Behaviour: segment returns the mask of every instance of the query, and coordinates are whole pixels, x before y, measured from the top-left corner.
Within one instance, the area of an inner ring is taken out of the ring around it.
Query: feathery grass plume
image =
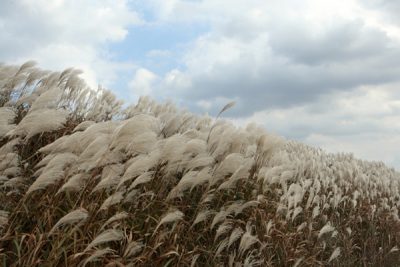
[[[86,265],[94,262],[99,261],[105,256],[108,254],[115,254],[116,252],[116,251],[108,247],[107,248],[96,250],[87,258],[78,265],[79,266],[85,267]]]
[[[185,148],[184,144],[188,141],[183,135],[179,134],[176,134],[164,140],[165,141],[164,145],[161,150],[160,161],[163,162],[168,162],[168,164],[165,169],[166,173],[168,173],[172,174],[180,171],[179,167],[184,168],[183,166],[179,166],[183,164],[182,160],[182,156]]]
[[[195,187],[200,186],[204,184],[209,182],[211,178],[211,173],[210,175],[211,168],[207,167],[205,168],[204,168],[199,172],[198,173],[196,177],[192,182],[191,184],[190,191],[192,191]]]
[[[20,107],[25,106],[31,106],[34,101],[36,100],[39,95],[39,91],[37,87],[36,90],[29,94],[30,93],[21,94],[21,96],[14,102],[16,103],[12,105],[14,106]],[[30,110],[25,110],[28,111]]]
[[[305,207],[305,209],[309,209],[313,200],[315,195],[314,191],[314,187],[310,187],[309,191],[308,189],[309,194]]]
[[[233,174],[236,170],[237,167],[240,166],[244,159],[242,154],[237,153],[232,153],[225,157],[225,158],[218,167],[215,171],[210,182],[210,186],[214,185],[222,179],[229,174]]]
[[[186,167],[188,170],[192,170],[208,166],[213,166],[215,162],[214,158],[206,154],[200,154],[196,156],[187,163]]]
[[[261,203],[257,200],[251,200],[253,201],[249,201],[240,205],[238,205],[238,207],[233,210],[235,214],[235,216],[236,216],[242,213],[245,209],[253,207],[256,207]]]
[[[219,223],[225,220],[226,218],[229,214],[229,212],[223,208],[222,208],[214,217],[210,227],[212,229]]]
[[[123,200],[123,203],[130,203],[134,202],[139,193],[139,190],[132,190],[128,191],[128,192]]]
[[[218,188],[218,190],[222,190],[233,189],[236,185],[239,180],[248,178],[249,172],[254,162],[252,159],[245,159],[244,163],[241,164],[236,171],[232,174],[230,178],[221,184]]]
[[[179,128],[182,124],[181,118],[180,116],[176,116],[175,113],[169,112],[171,113],[165,113],[160,116],[160,119],[165,122],[162,128],[162,133],[165,137],[169,137],[173,135],[178,132]]]
[[[236,132],[236,128],[226,122],[221,122],[215,129],[210,137],[208,144],[208,149],[212,156],[218,161],[222,161],[225,156],[230,153],[237,153],[234,151],[232,151],[232,145],[236,137],[235,132]]]
[[[244,202],[244,200],[237,200],[235,201],[226,207],[227,215],[228,217],[228,215],[235,214],[240,208],[242,206]]]
[[[21,173],[22,172],[20,167],[16,166],[12,166],[10,167],[5,169],[2,173],[4,176],[9,177],[14,177],[20,175]]]
[[[0,229],[6,226],[8,222],[8,220],[9,212],[4,210],[0,210]]]
[[[216,195],[212,192],[216,191],[212,189],[210,190],[209,190],[207,194],[202,196],[201,204],[205,204],[210,203],[215,199]]]
[[[183,219],[184,215],[185,214],[178,210],[174,211],[172,211],[163,216],[162,218],[156,227],[153,234],[154,235],[157,231],[160,226],[164,224],[174,223],[178,221]]]
[[[252,235],[252,227],[249,221],[246,226],[246,232],[242,235],[239,246],[239,255],[243,255],[244,251],[245,252],[253,245],[260,242],[257,237],[258,236]]]
[[[189,189],[195,182],[195,180],[199,172],[197,171],[190,171],[184,175],[179,182],[169,193],[166,199],[169,200],[171,200],[175,198],[180,197],[182,196],[184,191]]]
[[[15,148],[16,148],[17,145],[21,143],[21,139],[19,138],[15,138],[11,140],[7,142],[7,143],[0,147],[0,159],[6,155],[6,154],[16,152]]]
[[[86,135],[84,135],[87,140],[84,140],[86,144],[85,147],[92,141],[94,136],[98,134],[108,134],[112,135],[116,130],[122,123],[123,122],[117,121],[101,121],[103,122],[99,122],[95,123],[88,127],[82,132]]]
[[[34,174],[35,177],[40,176],[40,175],[43,171],[45,166],[49,164],[48,163],[59,154],[55,153],[53,154],[49,154],[42,159],[42,160],[37,163],[35,167],[37,168],[37,170]]]
[[[79,169],[84,170],[90,170],[96,166],[97,159],[103,156],[107,151],[108,153],[108,146],[110,142],[110,136],[107,134],[99,134],[86,148],[81,154],[80,153],[79,160],[80,164]]]
[[[306,228],[307,224],[307,222],[304,222],[298,226],[296,230],[296,232],[300,232],[304,230]]]
[[[129,258],[134,256],[139,253],[143,249],[144,245],[142,242],[132,241],[128,243],[124,251],[123,256],[125,258]]]
[[[67,214],[60,219],[58,221],[52,228],[49,232],[49,236],[50,235],[56,230],[60,227],[65,225],[78,224],[83,223],[88,217],[88,212],[87,210],[83,208],[79,208],[79,209],[72,211]]]
[[[228,248],[231,247],[232,244],[236,241],[242,236],[244,232],[242,228],[240,227],[236,227],[231,233],[230,238],[229,236]]]
[[[53,156],[58,153],[72,152],[69,150],[71,150],[70,146],[65,146],[65,143],[74,137],[75,137],[75,134],[71,135],[66,135],[61,137],[57,139],[53,142],[44,146],[37,151],[40,153],[45,154],[49,157]]]
[[[121,241],[124,237],[124,235],[122,231],[117,229],[108,229],[99,234],[93,241],[89,243],[87,247],[85,248],[84,252],[86,252],[92,248],[105,243],[116,241]]]
[[[19,164],[19,159],[18,154],[17,154],[13,152],[11,153],[7,153],[2,155],[0,165],[0,170],[4,170],[12,166],[18,166]]]
[[[18,70],[17,74],[24,72],[25,72],[30,69],[34,67],[37,63],[37,62],[33,60],[29,60],[22,64]]]
[[[40,109],[27,114],[17,126],[16,128],[8,133],[8,135],[16,136],[20,136],[24,137],[28,139],[39,133],[50,132],[57,130],[63,127],[66,122],[68,113],[64,110],[58,109],[58,110],[43,108],[45,109]]]
[[[335,259],[340,256],[341,251],[340,247],[339,247],[335,248],[335,249],[331,255],[328,261],[328,263],[329,263]]]
[[[32,104],[32,105],[29,111],[30,112],[46,108],[47,109],[56,109],[59,103],[62,93],[63,93],[61,89],[57,87],[54,87],[44,92],[38,97],[36,99]]]
[[[304,260],[304,256],[299,258],[298,258],[293,266],[293,267],[297,267],[301,265],[299,264]]]
[[[214,238],[214,242],[221,236],[225,234],[233,228],[232,222],[228,221],[226,221],[218,227],[216,231],[216,233]]]
[[[82,132],[76,132],[71,135],[64,141],[62,145],[60,144],[62,148],[66,147],[68,149],[67,145],[71,146],[77,155],[81,154],[99,135],[108,136],[112,134],[114,130],[120,123],[112,121],[107,121],[103,122],[99,122],[92,125]]]
[[[233,102],[230,102],[223,107],[220,111],[216,117],[216,121],[222,113],[231,108],[234,106],[236,102],[235,101],[231,101]],[[215,122],[210,129],[207,139],[207,143],[208,143],[210,136],[211,133],[215,125]]]
[[[200,154],[206,153],[207,149],[207,145],[205,141],[201,139],[199,139],[195,138],[197,139],[192,139],[190,140],[186,143],[184,153],[187,154],[196,155],[196,156]]]
[[[100,182],[93,188],[92,193],[104,189],[115,189],[116,187],[119,183],[121,179],[121,175],[123,174],[124,170],[124,165],[122,164],[113,164],[106,166],[103,168]]]
[[[293,211],[292,217],[291,219],[292,223],[298,215],[303,211],[303,208],[301,207],[296,207]]]
[[[82,122],[74,128],[73,132],[75,133],[76,132],[84,131],[95,123],[94,121],[84,121]]]
[[[16,115],[14,111],[10,108],[6,107],[0,107],[0,139],[2,139],[9,131],[13,130],[16,126],[12,124]]]
[[[229,238],[226,238],[224,239],[219,243],[215,252],[215,253],[214,257],[218,257],[227,247],[228,246]]]
[[[3,189],[16,189],[20,187],[25,187],[25,179],[22,177],[18,177],[18,176],[13,178],[7,179],[0,188]],[[11,192],[10,190],[9,192]]]
[[[104,223],[100,229],[101,230],[102,230],[108,225],[113,223],[114,222],[122,220],[128,218],[129,214],[127,212],[123,211],[124,212],[120,212],[116,214],[111,217]]]
[[[45,154],[51,155],[52,154],[69,152],[79,156],[82,152],[86,147],[87,146],[82,145],[82,141],[83,135],[80,131],[76,133],[71,134],[73,135],[66,135],[61,137],[52,143],[49,144],[39,149],[39,152]]]
[[[129,192],[130,191],[135,188],[139,185],[147,183],[153,180],[154,176],[154,172],[153,171],[149,171],[142,174],[135,179],[134,180],[131,184],[129,188]]]
[[[330,224],[332,223],[328,222],[321,228],[320,232],[319,230],[318,239],[319,239],[324,235],[328,233],[332,232],[336,229]]]
[[[135,138],[132,138],[129,144],[126,148],[128,154],[131,155],[142,153],[142,154],[147,153],[149,153],[156,148],[157,140],[157,134],[153,132],[148,131],[136,136]]]
[[[243,265],[243,267],[250,267],[261,266],[261,265],[263,261],[259,259],[259,255],[255,256],[253,252],[253,250],[250,254],[249,252],[248,255],[245,259]]]
[[[288,192],[287,190],[288,202],[288,209],[295,208],[296,208],[298,204],[302,201],[304,193],[302,186],[296,183],[292,183],[289,187]]]
[[[392,253],[399,251],[399,248],[396,246],[394,246],[389,252],[389,254]]]
[[[110,120],[117,116],[119,116],[121,112],[121,108],[124,102],[122,100],[118,100],[114,94],[110,91],[106,89],[102,88],[102,94],[100,99],[99,100],[99,105],[102,109],[102,113],[100,116],[101,120]]]
[[[0,188],[1,186],[1,185],[9,180],[10,179],[3,175],[0,175]]]
[[[33,192],[39,190],[43,189],[50,185],[54,184],[64,177],[66,168],[72,164],[76,163],[77,156],[71,153],[63,153],[57,155],[49,161],[49,162],[43,169],[41,174],[29,188],[26,194],[28,195]]]
[[[192,224],[192,227],[199,223],[204,221],[211,216],[216,214],[216,212],[211,210],[207,210],[207,209],[199,212],[196,217]]]
[[[105,167],[109,165],[118,164],[127,160],[128,156],[120,151],[113,150],[111,151],[107,150],[106,153],[102,154],[98,159],[94,161],[94,166],[99,167],[97,168]]]
[[[127,120],[115,130],[112,137],[111,148],[119,150],[125,150],[131,143],[134,139],[143,134],[148,133],[157,133],[159,130],[159,123],[156,118],[150,115],[146,114],[141,114],[131,118]]]
[[[58,190],[57,194],[64,192],[76,192],[80,191],[84,184],[91,176],[85,173],[78,173],[69,178],[67,182],[63,184],[63,186]]]
[[[155,165],[158,160],[159,156],[157,152],[158,151],[154,151],[148,155],[139,155],[135,157],[130,162],[126,163],[131,165],[127,168],[121,180],[118,185],[119,188],[123,183],[124,183],[133,179],[144,173],[145,173]]]
[[[124,192],[120,191],[117,191],[106,199],[103,203],[100,208],[100,210],[105,210],[109,208],[111,206],[115,205],[119,203],[123,200],[124,196]]]

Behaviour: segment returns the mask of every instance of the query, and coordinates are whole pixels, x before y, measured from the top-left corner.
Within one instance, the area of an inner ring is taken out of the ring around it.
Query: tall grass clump
[[[399,220],[400,192],[400,174],[381,163],[361,161],[348,154],[333,154],[272,135],[256,125],[239,128],[222,119],[198,116],[178,109],[171,103],[159,104],[144,96],[136,104],[124,108],[112,93],[102,88],[91,90],[79,76],[80,72],[73,69],[58,72],[42,71],[31,61],[20,66],[0,65],[0,263],[5,266],[308,266],[400,266],[400,224]],[[232,107],[230,102],[222,111]]]

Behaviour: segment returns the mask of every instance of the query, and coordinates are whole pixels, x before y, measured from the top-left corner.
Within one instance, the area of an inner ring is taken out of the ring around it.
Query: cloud
[[[150,71],[144,68],[139,68],[135,73],[134,78],[130,81],[129,85],[132,90],[132,91],[136,98],[137,98],[141,96],[147,96],[152,94],[152,90],[153,84],[157,81],[158,77],[157,75]]]
[[[5,62],[16,63],[31,59],[37,60],[43,68],[61,69],[73,66],[85,70],[84,76],[93,87],[99,82],[106,85],[111,83],[118,71],[132,68],[131,64],[115,62],[107,52],[107,43],[116,42],[123,40],[128,33],[127,26],[140,24],[141,20],[138,14],[128,7],[127,1],[123,0],[111,1],[107,0],[93,1],[79,1],[75,0],[69,1],[48,1],[42,0],[32,1],[28,0],[10,1],[6,0],[0,4],[0,29],[2,33],[0,37],[0,59]]]
[[[287,9],[276,6],[263,5],[260,1],[252,1],[240,8],[241,12],[235,12],[208,1],[197,2],[173,1],[165,12],[170,14],[170,20],[188,20],[187,14],[180,16],[179,11],[188,9],[195,13],[207,10],[210,14],[209,22],[212,26],[211,31],[199,37],[189,45],[182,59],[184,67],[179,70],[180,79],[187,82],[177,84],[169,82],[169,72],[165,78],[166,82],[159,87],[168,89],[175,97],[183,100],[193,106],[200,101],[216,102],[217,98],[239,98],[235,116],[248,116],[257,111],[285,107],[290,107],[318,101],[319,97],[338,91],[352,90],[362,85],[377,85],[398,80],[400,71],[399,64],[394,59],[400,56],[400,43],[388,35],[384,28],[372,25],[368,18],[364,16],[365,10],[352,17],[344,17],[346,6],[340,6],[344,11],[325,11],[323,17],[308,17],[304,14],[312,13],[314,1],[307,1],[304,5],[296,6],[296,14],[292,14],[293,7]],[[200,15],[193,15],[193,20],[205,19]],[[219,19],[211,14],[220,16],[219,12],[226,16]],[[294,1],[285,1],[286,4],[294,4]],[[214,111],[220,107],[214,106]],[[163,20],[167,17],[164,13]]]
[[[352,152],[358,157],[377,161],[383,160],[392,166],[400,167],[400,160],[396,143],[399,139],[400,133],[400,101],[398,89],[400,83],[395,83],[378,88],[371,86],[362,86],[354,90],[345,92],[338,92],[322,98],[315,102],[290,108],[283,108],[257,112],[246,118],[238,119],[231,118],[236,125],[244,125],[251,122],[261,123],[268,130],[287,137],[316,146],[319,146],[331,152]]]

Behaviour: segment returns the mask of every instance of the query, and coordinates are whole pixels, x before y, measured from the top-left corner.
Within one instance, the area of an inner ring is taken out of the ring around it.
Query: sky
[[[400,1],[380,0],[350,0],[344,1],[322,0],[86,0],[1,0],[0,5],[0,63],[17,64],[34,59],[40,67],[53,70],[62,70],[68,67],[75,67],[84,71],[82,76],[94,89],[99,84],[111,90],[128,103],[133,103],[143,94],[160,101],[169,100],[196,113],[215,115],[227,102],[236,101],[236,106],[223,115],[240,126],[254,121],[270,132],[333,152],[352,152],[357,157],[368,160],[382,161],[400,171],[400,16]]]

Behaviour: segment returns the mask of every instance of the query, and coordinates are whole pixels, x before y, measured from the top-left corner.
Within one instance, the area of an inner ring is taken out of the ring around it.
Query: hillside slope
[[[197,116],[175,108],[171,103],[159,104],[148,98],[141,98],[138,103],[125,108],[108,90],[91,91],[72,68],[60,73],[40,70],[30,61],[21,66],[0,66],[0,262],[5,266],[378,266],[400,266],[400,254],[396,245],[400,244],[400,174],[382,164],[359,160],[348,154],[332,154],[269,134],[255,124],[240,129],[223,120]]]

